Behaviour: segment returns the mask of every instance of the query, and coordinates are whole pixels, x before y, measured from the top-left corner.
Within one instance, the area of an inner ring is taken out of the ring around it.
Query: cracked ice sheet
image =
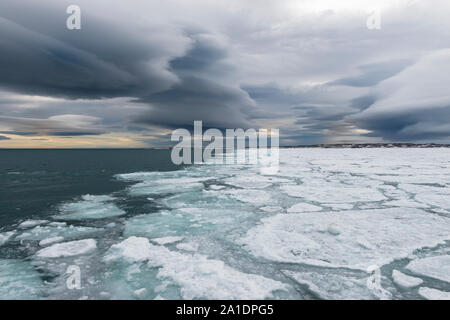
[[[209,259],[205,256],[197,254],[184,254],[168,250],[166,247],[152,245],[146,238],[131,237],[111,247],[105,257],[105,261],[110,262],[120,260],[128,262],[147,261],[149,266],[158,269],[157,278],[174,283],[179,286],[179,294],[185,299],[262,299],[274,297],[274,292],[280,290],[288,290],[286,284],[254,274],[246,274],[228,266],[222,261]],[[160,295],[164,294],[164,286],[157,291]]]
[[[364,270],[369,266],[374,264],[381,266],[394,260],[406,257],[416,249],[434,246],[450,238],[450,219],[431,214],[418,209],[389,208],[388,209],[357,210],[337,212],[318,212],[294,214],[279,214],[262,220],[262,224],[250,229],[245,237],[238,240],[249,252],[258,257],[262,257],[273,261],[299,263],[329,267],[343,267]]]
[[[296,197],[303,198],[310,201],[314,201],[322,203],[341,203],[362,202],[379,201],[387,199],[381,193],[374,189],[370,188],[352,187],[342,184],[328,183],[324,180],[321,186],[313,186],[309,183],[302,185],[283,185],[280,187],[281,191],[292,197]]]
[[[231,185],[242,188],[246,188],[263,189],[270,186],[275,183],[288,183],[292,181],[282,178],[267,176],[262,176],[255,173],[250,175],[249,174],[236,176],[225,179],[224,182],[229,185]]]
[[[414,260],[412,261],[405,267],[413,273],[429,277],[444,281],[450,283],[450,255],[443,255],[441,256],[430,257]]]

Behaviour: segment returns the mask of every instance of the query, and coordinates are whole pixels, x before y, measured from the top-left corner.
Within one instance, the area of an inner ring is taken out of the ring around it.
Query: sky
[[[194,120],[202,120],[205,128],[231,129],[238,128],[277,128],[280,133],[280,145],[304,145],[321,143],[414,142],[450,143],[450,2],[446,0],[223,0],[130,0],[126,1],[56,0],[1,0],[0,5],[0,148],[127,148],[162,147],[170,145],[170,133],[177,128],[191,128]],[[71,4],[80,7],[81,29],[68,29],[66,23],[70,15],[66,11]]]

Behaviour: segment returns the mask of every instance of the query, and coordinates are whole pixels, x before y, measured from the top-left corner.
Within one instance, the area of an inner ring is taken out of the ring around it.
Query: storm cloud
[[[0,5],[0,140],[4,135],[37,136],[94,136],[131,133],[149,145],[164,145],[169,139],[168,130],[181,127],[191,128],[194,120],[202,120],[205,127],[228,128],[271,127],[280,129],[282,144],[300,144],[350,141],[450,141],[450,99],[446,87],[450,62],[450,24],[448,17],[450,6],[447,1],[353,1],[340,2],[324,0],[266,1],[263,6],[257,1],[152,1],[134,0],[125,2],[93,1],[82,0],[75,3],[81,7],[81,30],[66,29],[67,8],[73,1],[20,1],[4,0]],[[368,30],[365,22],[375,6],[381,8],[381,30]]]

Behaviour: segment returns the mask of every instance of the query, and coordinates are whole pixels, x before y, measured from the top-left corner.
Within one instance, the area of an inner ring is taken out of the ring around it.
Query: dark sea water
[[[114,174],[143,171],[170,171],[178,169],[170,160],[170,150],[138,149],[64,150],[0,150],[0,227],[10,225],[20,220],[44,218],[54,210],[54,206],[61,202],[70,200],[77,196],[85,194],[106,194],[123,189],[127,184],[114,178]]]

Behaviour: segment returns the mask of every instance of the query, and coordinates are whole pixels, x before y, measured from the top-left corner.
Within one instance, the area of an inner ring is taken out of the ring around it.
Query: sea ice
[[[319,207],[311,204],[305,203],[298,203],[289,208],[287,210],[288,213],[293,213],[308,212],[319,211],[323,209]]]
[[[414,273],[425,276],[441,280],[450,283],[450,255],[443,255],[441,256],[437,256],[424,258],[411,261],[406,267],[409,270]]]
[[[185,299],[261,299],[273,297],[274,291],[287,289],[287,285],[283,283],[257,275],[243,273],[228,266],[219,260],[213,260],[198,254],[193,255],[170,251],[166,247],[153,245],[145,238],[131,237],[118,244],[113,246],[113,250],[106,255],[105,260],[110,261],[124,259],[129,262],[147,260],[149,266],[158,268],[157,278],[172,281],[180,287],[180,294]]]
[[[328,185],[324,182],[323,186],[312,186],[308,184],[304,185],[283,185],[280,187],[281,191],[292,197],[296,197],[303,198],[310,201],[316,201],[322,203],[343,203],[358,202],[379,201],[387,199],[380,193],[376,190],[370,188],[350,187],[343,184],[341,185]]]
[[[69,220],[99,219],[112,217],[124,215],[125,211],[122,210],[112,203],[110,202],[115,199],[110,196],[105,195],[101,196],[83,195],[81,201],[74,202],[65,204],[61,206],[61,215],[57,216],[58,219]]]
[[[39,243],[40,246],[46,246],[50,244],[52,244],[63,241],[64,239],[64,237],[58,236],[56,237],[52,237],[41,240]]]
[[[397,270],[393,270],[392,275],[393,281],[398,285],[404,288],[410,288],[415,287],[423,283],[422,279],[410,276],[407,275]]]
[[[259,209],[265,212],[273,213],[274,212],[279,212],[283,211],[283,208],[279,206],[263,206],[265,207],[260,207]]]
[[[197,251],[199,246],[198,243],[192,242],[183,242],[185,243],[180,243],[176,245],[176,248],[182,250],[193,252],[195,252]]]
[[[132,236],[121,242],[112,246],[108,251],[104,259],[106,261],[112,261],[116,260],[123,259],[129,262],[145,261],[149,259],[149,252],[152,247],[147,238],[139,237]]]
[[[167,237],[155,238],[151,239],[151,241],[156,243],[160,245],[172,244],[173,243],[178,242],[184,239],[182,238],[184,237],[173,236],[169,236]]]
[[[450,300],[450,292],[446,292],[431,288],[424,287],[420,287],[418,293],[424,298],[430,300]]]
[[[333,299],[331,300],[339,299],[350,300],[371,299],[378,298],[367,286],[367,279],[368,275],[358,276],[351,276],[343,274],[333,273],[323,271],[313,272],[315,271],[307,272],[295,272],[286,270],[282,272],[299,283],[307,286],[309,290],[313,292],[319,299]]]
[[[222,192],[231,198],[242,202],[257,206],[265,205],[266,204],[271,203],[271,194],[267,191],[251,189],[229,189]]]
[[[40,299],[42,294],[43,284],[39,274],[31,264],[29,261],[24,261],[13,259],[0,259],[0,300]]]
[[[450,221],[445,218],[425,212],[419,209],[411,208],[406,211],[401,208],[359,210],[336,212],[312,212],[296,214],[280,214],[262,219],[262,224],[250,229],[245,237],[239,240],[253,255],[276,261],[299,263],[331,267],[345,267],[365,270],[370,265],[377,265],[381,266],[396,259],[406,257],[413,251],[422,247],[433,246],[449,238]],[[330,224],[334,224],[334,228],[338,230],[339,234],[329,231]]]
[[[89,253],[93,251],[97,248],[95,239],[85,239],[81,240],[61,243],[53,244],[52,246],[39,250],[36,254],[37,257],[44,258],[50,258],[67,257],[80,255]]]
[[[13,231],[9,231],[11,232],[6,232],[0,233],[0,246],[4,244],[13,236],[15,232]]]
[[[69,238],[85,236],[102,230],[104,229],[99,228],[76,226],[71,225],[67,226],[65,223],[57,225],[50,224],[43,226],[38,226],[23,233],[16,236],[16,240],[29,240],[40,241],[49,238],[60,237]]]
[[[22,229],[31,228],[41,224],[47,223],[49,221],[45,220],[27,220],[21,223],[20,223],[18,227]]]

